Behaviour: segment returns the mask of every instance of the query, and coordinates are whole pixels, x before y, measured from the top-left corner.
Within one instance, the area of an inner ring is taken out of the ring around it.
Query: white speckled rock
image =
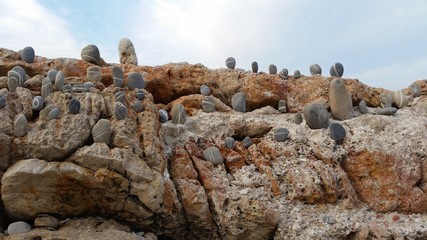
[[[134,46],[130,39],[126,38],[122,38],[119,42],[118,48],[120,60],[120,64],[129,64],[137,66],[138,65],[138,61]]]

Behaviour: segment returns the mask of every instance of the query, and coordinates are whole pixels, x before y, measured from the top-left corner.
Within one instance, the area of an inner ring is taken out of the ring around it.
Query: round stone
[[[360,113],[364,114],[368,113],[368,109],[366,103],[366,102],[367,101],[363,100],[359,102],[359,109]]]
[[[138,113],[143,111],[143,106],[141,102],[142,101],[137,100],[136,99],[132,105],[132,107],[135,111],[136,112]]]
[[[167,122],[169,117],[167,111],[163,109],[160,109],[159,112],[159,120],[162,124],[163,123]]]
[[[72,114],[78,114],[80,111],[81,104],[79,100],[76,98],[72,98],[69,103],[68,106],[68,112]]]
[[[143,99],[144,101],[145,95],[144,91],[141,90],[136,93],[136,97],[137,99],[142,101]]]
[[[277,74],[277,69],[276,65],[272,64],[270,64],[269,67],[269,73],[272,74]]]
[[[4,107],[6,104],[6,98],[4,94],[0,93],[0,109]]]
[[[287,140],[290,132],[289,131],[288,129],[284,128],[278,128],[274,133],[274,140],[279,142],[283,142]]]
[[[95,143],[104,143],[108,145],[110,144],[111,140],[111,128],[110,121],[107,119],[100,119],[95,125],[91,131],[93,139]]]
[[[213,147],[209,147],[203,151],[203,155],[206,160],[210,162],[215,166],[220,164],[224,162],[224,160],[219,149],[217,147],[211,146]]]
[[[226,148],[231,149],[233,149],[235,144],[235,142],[234,138],[230,137],[226,137],[225,140],[225,144]]]
[[[99,66],[101,65],[101,61],[100,54],[99,50],[97,46],[93,44],[89,44],[81,50],[81,59],[85,61]]]
[[[130,72],[127,77],[126,84],[129,89],[130,90],[134,90],[135,88],[139,89],[143,89],[145,86],[145,81],[141,74],[136,72]]]
[[[19,114],[16,118],[14,122],[14,135],[17,137],[22,137],[26,135],[28,131],[28,123],[27,119],[23,114]]]
[[[254,63],[253,61],[251,65],[252,71],[253,73],[257,73],[258,71],[258,64],[255,60]]]
[[[205,112],[214,112],[216,110],[215,105],[215,104],[214,100],[212,96],[205,96],[202,101],[202,107]]]
[[[122,69],[118,66],[114,66],[112,69],[113,80],[115,88],[116,87],[121,87],[123,86],[123,82],[124,76]]]
[[[278,104],[278,108],[279,112],[286,113],[287,111],[287,104],[286,100],[280,99],[282,100],[279,100]]]
[[[343,75],[344,69],[342,64],[338,62],[336,63],[335,64],[331,66],[330,71],[330,75],[333,77],[342,77]]]
[[[294,123],[297,124],[301,124],[303,122],[303,118],[302,113],[296,113],[294,116]]]
[[[232,106],[232,108],[236,111],[244,113],[246,112],[246,96],[241,92],[237,92],[239,93],[234,94],[231,100]]]
[[[14,92],[19,87],[19,83],[18,79],[14,76],[9,76],[7,82],[9,92]]]
[[[50,120],[56,119],[58,118],[60,113],[59,108],[55,107],[53,107],[52,110],[49,111],[47,118],[48,122]]]
[[[51,83],[54,84],[56,79],[56,76],[58,72],[56,69],[50,69],[47,74],[47,78],[50,79]]]
[[[403,91],[401,90],[397,90],[399,91],[395,91],[394,95],[394,99],[396,104],[399,109],[407,106],[410,100],[409,96],[405,95]]]
[[[115,105],[114,114],[116,119],[118,120],[122,120],[126,118],[127,116],[127,110],[126,106],[122,103],[120,102],[116,102]]]
[[[313,75],[320,75],[322,74],[322,70],[320,66],[321,65],[316,64],[312,64],[314,65],[311,65],[309,69],[312,76]]]
[[[283,69],[279,72],[279,76],[283,79],[287,79],[288,77],[288,70],[285,68]]]
[[[200,91],[202,95],[207,96],[210,94],[210,88],[208,87],[209,86],[203,85],[200,87]]]
[[[10,224],[7,229],[8,234],[10,235],[14,234],[27,233],[30,231],[31,231],[31,226],[27,223],[22,221],[18,221]]]
[[[294,77],[295,79],[299,79],[301,76],[301,74],[299,70],[295,70],[294,73]]]
[[[87,80],[90,82],[96,83],[101,81],[102,77],[101,71],[100,67],[96,66],[91,66],[87,68]]]
[[[242,143],[245,148],[249,148],[253,143],[250,137],[246,136],[248,137],[245,137],[242,141]]]
[[[341,124],[337,123],[331,123],[329,127],[331,135],[331,138],[337,142],[339,145],[343,141],[346,135],[346,132],[344,128]]]
[[[35,58],[35,53],[34,49],[30,46],[26,47],[21,51],[21,59],[26,62],[29,63],[33,63]]]
[[[124,104],[126,101],[126,93],[123,91],[119,91],[115,93],[115,100],[116,102],[120,102]]]
[[[42,109],[44,104],[44,100],[42,96],[35,96],[32,101],[32,110],[37,111],[41,110]]]
[[[232,69],[234,69],[236,65],[236,60],[232,57],[228,57],[225,62],[227,68]]]
[[[305,107],[303,111],[304,115],[304,117],[308,126],[312,129],[316,129],[327,128],[329,124],[329,114],[326,108],[322,105],[318,103],[314,103]]]

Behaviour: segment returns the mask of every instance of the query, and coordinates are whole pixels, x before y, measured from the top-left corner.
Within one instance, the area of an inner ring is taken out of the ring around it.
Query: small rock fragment
[[[269,73],[272,74],[277,74],[277,69],[276,65],[272,64],[270,64],[269,67]]]
[[[412,96],[415,98],[420,96],[421,94],[421,90],[420,86],[416,83],[413,83],[410,87]]]
[[[311,75],[320,75],[322,74],[322,70],[319,64],[312,64],[309,68]]]
[[[294,116],[294,122],[295,124],[299,124],[302,123],[303,119],[302,113],[296,113]]]
[[[246,137],[242,140],[242,143],[245,148],[249,148],[253,143],[250,137],[248,136]]]
[[[387,115],[389,116],[393,115],[397,112],[397,108],[392,107],[388,107],[386,108],[380,108],[376,109],[376,114],[381,115]]]
[[[209,112],[214,112],[215,110],[215,104],[214,100],[212,96],[205,96],[202,101],[202,107],[204,111]]]

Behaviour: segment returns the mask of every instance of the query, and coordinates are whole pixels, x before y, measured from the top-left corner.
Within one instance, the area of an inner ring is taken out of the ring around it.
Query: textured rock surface
[[[118,49],[119,53],[120,64],[125,64],[138,65],[138,61],[134,46],[130,39],[126,38],[124,38],[119,41]]]
[[[368,113],[338,122],[347,132],[340,145],[336,143],[329,128],[314,129],[293,119],[305,107],[318,101],[328,109],[331,105],[329,99],[329,84],[334,79],[318,76],[282,79],[278,75],[249,73],[224,68],[215,70],[208,69],[199,64],[170,64],[154,67],[120,64],[125,77],[131,72],[140,72],[147,81],[145,89],[135,90],[113,86],[112,66],[101,65],[102,81],[85,88],[87,62],[74,59],[47,59],[39,57],[31,64],[20,61],[19,53],[0,48],[0,92],[8,102],[0,111],[0,161],[2,209],[4,213],[0,218],[0,227],[3,231],[8,227],[4,222],[25,221],[35,228],[26,234],[6,236],[5,239],[141,239],[156,235],[163,239],[427,239],[427,168],[426,159],[427,82],[417,81],[421,95],[391,116],[373,114],[381,102],[380,95],[393,93],[383,89],[371,88],[353,79],[345,79],[345,85],[355,106],[365,99]],[[42,80],[51,68],[66,74],[65,84],[80,91],[56,91],[46,97],[43,110],[32,111],[32,99],[40,93]],[[16,65],[22,66],[30,78],[24,85],[9,93],[4,76]],[[188,112],[184,124],[159,121],[160,108],[167,113],[176,104],[182,104]],[[93,139],[91,133],[100,118],[110,122],[110,144]],[[13,136],[13,121],[19,113],[28,119],[28,134],[20,138]],[[199,92],[202,85],[208,85],[217,111],[206,113],[202,107],[203,96]],[[115,93],[124,92],[122,102],[128,110],[125,120],[118,121],[114,116]],[[232,110],[231,98],[237,91],[246,94],[247,112],[243,113]],[[203,150],[216,147],[224,159],[215,165],[205,159]],[[78,99],[82,107],[77,115],[68,113],[68,104],[72,98]],[[284,142],[275,141],[275,131],[284,127],[290,132]],[[58,118],[47,121],[47,115],[54,106],[59,110]],[[289,113],[282,113],[277,110],[279,100],[285,100]],[[235,138],[233,148],[226,148],[225,137]],[[138,100],[143,107],[141,112],[135,111],[131,105]],[[244,147],[243,139],[249,135],[252,145]],[[137,100],[137,92],[143,92],[144,98]],[[402,91],[408,96],[412,90],[408,88]]]

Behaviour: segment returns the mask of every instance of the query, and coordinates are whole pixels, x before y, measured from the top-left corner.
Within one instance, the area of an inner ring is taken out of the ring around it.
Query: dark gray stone
[[[342,77],[344,72],[344,68],[342,64],[338,62],[336,63],[335,64],[331,66],[330,71],[330,75],[333,77]]]
[[[368,113],[368,109],[366,103],[366,102],[367,101],[363,100],[359,102],[359,109],[360,113],[364,114]]]
[[[104,143],[108,145],[110,144],[111,140],[111,125],[109,120],[107,119],[100,119],[95,125],[92,130],[92,136],[95,143]]]
[[[248,137],[245,137],[242,141],[242,143],[245,148],[249,148],[253,143],[250,137],[246,136]]]
[[[7,233],[10,235],[18,234],[23,233],[27,233],[31,231],[31,226],[27,223],[22,221],[18,221],[10,224],[7,229]]]
[[[48,122],[50,120],[57,119],[59,117],[60,111],[58,107],[52,107],[52,108],[49,112],[47,118]]]
[[[115,88],[116,87],[121,87],[123,86],[124,76],[122,69],[118,66],[114,66],[112,69],[113,80]]]
[[[413,83],[410,87],[412,96],[415,98],[420,96],[421,94],[421,90],[420,86],[416,83]]]
[[[312,64],[309,68],[311,75],[316,75],[316,74],[320,75],[322,74],[322,70],[319,64]]]
[[[278,128],[274,133],[274,140],[279,142],[283,142],[287,140],[290,132],[289,131],[288,129],[284,128]]]
[[[16,118],[14,122],[14,135],[17,137],[22,137],[26,135],[28,131],[28,123],[27,119],[23,114],[19,114]]]
[[[126,93],[123,91],[119,91],[115,93],[115,101],[117,102],[126,103]]]
[[[101,59],[99,50],[97,46],[93,44],[89,44],[81,50],[81,56],[82,60],[100,66],[101,64]]]
[[[329,114],[326,108],[322,105],[318,103],[314,103],[305,107],[303,111],[304,117],[308,126],[312,129],[314,129],[327,128],[329,124]]]
[[[81,104],[79,100],[76,98],[72,98],[69,103],[68,106],[68,112],[72,114],[78,114],[80,111]]]
[[[294,73],[294,77],[295,79],[299,79],[301,76],[301,74],[299,70],[295,70]]]
[[[254,63],[253,61],[251,65],[252,71],[253,73],[257,73],[258,71],[258,64],[255,60]]]
[[[168,121],[169,117],[167,111],[163,109],[160,109],[159,112],[159,121],[162,123],[164,123]]]
[[[224,160],[219,149],[216,147],[213,146],[208,148],[203,151],[203,155],[206,160],[210,162],[215,166],[220,164],[224,162]]]
[[[146,84],[144,79],[142,75],[140,73],[134,72],[130,72],[127,77],[126,84],[129,89],[130,90],[134,90],[135,88],[139,89],[143,89],[144,88]]]
[[[14,76],[9,76],[7,82],[9,92],[13,92],[16,91],[17,87],[19,87],[19,83],[18,79]]]
[[[232,57],[228,57],[225,62],[225,63],[227,67],[227,68],[232,69],[234,69],[236,65],[236,60]]]
[[[0,109],[4,107],[6,104],[6,98],[4,94],[0,93]]]
[[[234,94],[231,100],[232,106],[232,108],[236,111],[244,113],[246,112],[246,96],[241,92],[237,92],[239,93]]]
[[[145,96],[145,95],[144,91],[141,90],[136,93],[136,98],[141,101],[144,100]]]
[[[51,80],[51,83],[54,84],[56,79],[56,76],[58,72],[56,69],[50,69],[47,74],[47,78]]]
[[[272,74],[277,74],[277,69],[276,65],[272,64],[270,64],[269,67],[269,73]]]
[[[331,135],[331,137],[336,143],[341,144],[344,139],[346,135],[346,132],[344,128],[341,124],[337,123],[331,123],[329,127]]]
[[[288,70],[285,68],[283,69],[279,72],[279,76],[283,79],[287,79],[288,77]]]
[[[186,110],[182,104],[177,104],[173,106],[171,112],[171,118],[173,123],[176,124],[184,124],[186,120]]]
[[[226,148],[231,149],[233,149],[235,144],[235,142],[234,138],[230,137],[226,137],[225,140],[225,144]]]
[[[141,102],[142,101],[137,100],[136,99],[132,105],[132,107],[135,111],[136,112],[138,113],[143,111],[144,108]]]
[[[126,106],[122,103],[120,102],[116,102],[115,104],[114,115],[117,120],[122,120],[126,118],[127,116],[127,110]]]
[[[42,96],[35,96],[32,101],[32,110],[37,111],[41,110],[42,109],[44,104],[44,100]]]
[[[30,46],[26,47],[21,51],[21,60],[22,60],[28,63],[33,63],[35,58],[35,53],[34,49]]]

